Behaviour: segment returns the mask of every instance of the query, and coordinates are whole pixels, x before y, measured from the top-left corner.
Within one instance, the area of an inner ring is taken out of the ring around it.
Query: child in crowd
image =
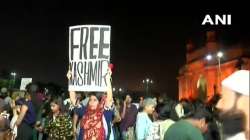
[[[52,116],[51,114],[44,128],[39,124],[36,125],[36,129],[41,132],[43,132],[48,135],[48,140],[72,140],[73,137],[72,124],[70,116],[65,114],[64,111],[63,102],[61,98],[56,98],[52,100],[50,104],[51,108]]]

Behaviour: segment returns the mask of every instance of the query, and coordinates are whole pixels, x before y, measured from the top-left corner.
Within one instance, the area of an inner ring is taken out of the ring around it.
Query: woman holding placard
[[[113,99],[111,83],[111,75],[112,73],[110,67],[108,71],[108,72],[105,78],[106,78],[107,86],[107,94],[105,95],[99,96],[98,94],[94,93],[90,93],[89,98],[88,105],[86,106],[76,107],[75,112],[77,114],[78,118],[81,118],[80,123],[81,127],[80,132],[78,139],[79,140],[104,140],[108,139],[110,132],[112,129],[105,119],[107,120],[107,118],[105,118],[104,114],[105,110],[106,112],[110,111],[113,104]],[[75,95],[75,91],[69,91],[70,95],[71,102],[75,105],[75,104],[77,100]],[[67,76],[70,81],[71,76],[71,72],[69,71],[67,75]]]

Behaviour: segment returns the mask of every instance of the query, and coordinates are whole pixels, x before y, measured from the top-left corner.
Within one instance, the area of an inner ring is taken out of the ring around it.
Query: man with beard
[[[220,112],[219,117],[221,121],[223,130],[223,139],[226,140],[249,140],[249,85],[249,71],[247,70],[241,70],[235,72],[231,75],[222,81],[222,96],[218,103],[216,107],[220,110]]]

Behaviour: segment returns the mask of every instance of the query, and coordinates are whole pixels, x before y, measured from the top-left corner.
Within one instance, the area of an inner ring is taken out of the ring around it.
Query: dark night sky
[[[250,36],[248,27],[249,21],[245,21],[245,17],[244,11],[241,13],[228,10],[215,12],[211,10],[202,10],[189,13],[185,11],[175,15],[171,10],[165,11],[161,9],[160,13],[155,13],[143,12],[137,9],[119,8],[108,10],[100,9],[82,8],[78,10],[74,7],[69,8],[64,5],[60,5],[56,7],[33,4],[32,6],[28,6],[21,8],[5,10],[1,12],[0,33],[1,48],[0,51],[0,69],[9,69],[17,72],[19,76],[27,77],[31,77],[36,81],[50,82],[51,81],[66,86],[67,81],[65,75],[67,70],[68,56],[68,27],[73,25],[90,24],[108,24],[112,26],[111,41],[111,60],[115,65],[115,72],[113,76],[114,87],[125,87],[131,89],[142,89],[142,85],[141,81],[146,77],[152,78],[155,82],[154,87],[157,91],[164,92],[172,96],[178,92],[177,78],[178,70],[185,62],[185,43],[189,38],[193,39],[197,46],[202,45],[205,38],[205,32],[210,29],[214,29],[218,31],[220,41],[224,43],[234,43],[240,40],[247,40]],[[212,13],[222,14],[227,13],[232,14],[232,26],[222,27],[203,27],[201,24],[205,14]],[[135,11],[139,11],[137,15]]]

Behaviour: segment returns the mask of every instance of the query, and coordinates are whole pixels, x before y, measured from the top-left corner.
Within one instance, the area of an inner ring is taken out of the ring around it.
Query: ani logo
[[[230,15],[225,15],[225,14],[221,16],[216,14],[216,15],[211,17],[208,13],[203,20],[202,25],[231,25],[231,15],[229,14]]]

